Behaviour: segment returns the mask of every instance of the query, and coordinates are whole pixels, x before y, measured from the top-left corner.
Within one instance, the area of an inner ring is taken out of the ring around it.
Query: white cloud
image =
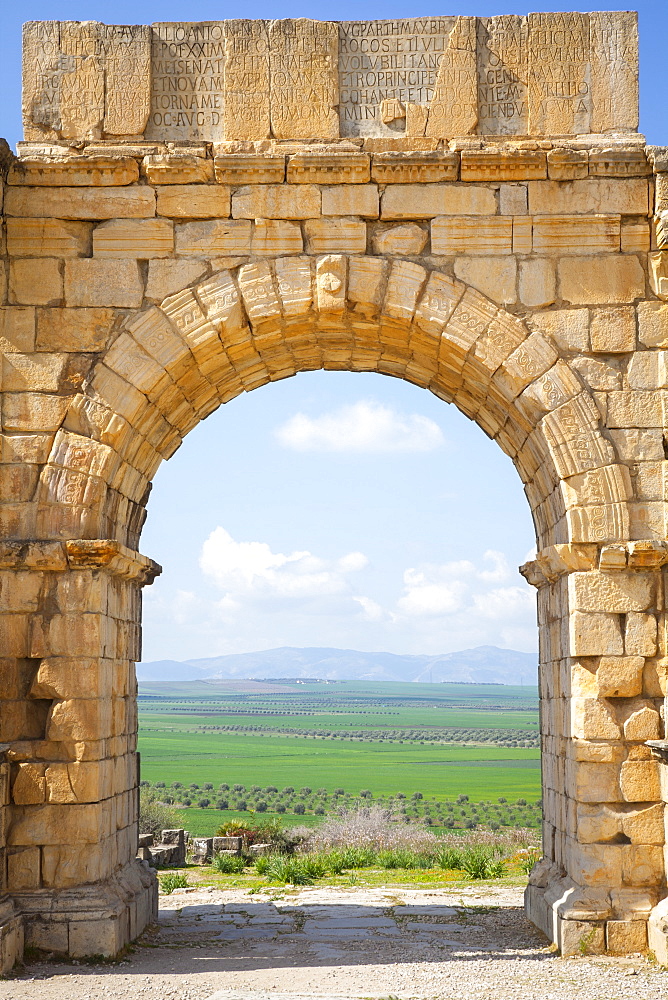
[[[345,594],[349,587],[347,576],[366,567],[368,561],[362,552],[352,552],[335,561],[324,560],[305,550],[286,554],[275,552],[265,542],[238,542],[220,525],[209,536],[203,544],[200,560],[201,569],[225,594],[222,610],[230,611],[242,601],[252,599],[310,599],[319,596]]]
[[[370,400],[344,406],[314,418],[302,413],[296,414],[275,430],[275,436],[283,447],[298,451],[373,453],[408,452],[425,452],[435,450],[443,445],[444,439],[440,428],[433,420],[418,414],[402,414],[387,406]]]
[[[474,595],[474,605],[479,614],[487,618],[498,620],[514,617],[527,611],[533,611],[535,604],[535,596],[528,588],[520,586],[515,586],[504,588],[494,589],[482,594]]]

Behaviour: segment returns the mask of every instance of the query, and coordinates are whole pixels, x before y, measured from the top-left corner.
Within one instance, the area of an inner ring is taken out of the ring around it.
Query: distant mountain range
[[[323,680],[364,680],[437,683],[447,681],[479,683],[518,684],[537,684],[537,655],[488,645],[471,649],[439,655],[407,655],[316,647],[310,648],[285,647],[255,652],[181,661],[163,660],[137,664],[137,677],[140,682],[245,679],[279,679],[315,678]]]

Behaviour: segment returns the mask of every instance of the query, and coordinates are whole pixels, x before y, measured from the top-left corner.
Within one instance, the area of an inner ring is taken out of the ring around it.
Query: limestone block
[[[23,116],[27,137],[72,138],[76,139],[140,135],[146,126],[150,105],[150,27],[138,25],[106,25],[91,21],[66,22],[30,22],[24,25],[24,71]]]
[[[143,284],[138,262],[133,260],[101,260],[92,259],[69,260],[65,261],[65,276],[64,281],[65,299],[68,306],[101,307],[120,307],[135,308],[141,305],[143,294]]]
[[[2,381],[3,389],[8,392],[27,391],[31,390],[35,391],[54,392],[60,390],[68,355],[42,352],[41,353],[27,354],[14,353],[6,355],[2,360]]]
[[[631,713],[623,724],[624,738],[629,741],[642,741],[659,739],[660,735],[660,718],[658,712],[648,706],[644,706]]]
[[[668,297],[668,252],[662,251],[648,254],[650,288],[657,297],[665,301]]]
[[[664,874],[664,867],[663,848],[653,845],[633,845],[622,845],[622,870],[625,883],[630,886],[639,887],[643,886],[654,887],[660,884]]]
[[[407,223],[402,225],[398,225],[376,231],[373,235],[373,246],[376,253],[392,255],[413,255],[420,254],[426,245],[428,238],[427,232],[415,223]]]
[[[63,297],[63,281],[60,262],[54,259],[46,258],[42,259],[21,259],[10,262],[9,281],[9,301],[13,303],[33,305],[57,305]]]
[[[443,256],[464,254],[477,255],[511,254],[512,250],[512,235],[513,229],[512,220],[506,217],[499,216],[482,220],[476,217],[455,216],[434,218],[431,225],[432,253]]]
[[[516,291],[517,263],[514,257],[488,257],[484,256],[476,257],[458,256],[455,260],[454,270],[457,277],[468,285],[472,286],[495,301],[503,305],[508,305],[516,302]]]
[[[142,172],[147,178],[150,185],[190,185],[203,184],[213,180],[214,174],[213,162],[200,156],[178,153],[180,154],[156,154],[145,156],[142,163]]]
[[[661,350],[637,351],[630,360],[627,376],[628,385],[633,389],[648,390],[659,388],[668,388],[668,351]]]
[[[578,258],[561,258],[558,265],[559,284],[561,297],[574,305],[587,304],[599,304],[632,302],[645,295],[645,273],[637,257],[630,255],[616,256],[602,257],[583,256]]]
[[[627,655],[643,657],[656,655],[657,649],[657,622],[654,615],[638,613],[631,613],[626,616],[625,633],[625,651]]]
[[[107,346],[116,318],[115,310],[103,308],[80,308],[74,309],[50,308],[37,310],[36,350],[40,351],[77,352],[95,352],[103,350]]]
[[[650,250],[651,244],[651,235],[649,223],[645,220],[623,219],[621,227],[621,249],[622,253],[646,253]]]
[[[571,573],[568,578],[568,589],[570,606],[581,611],[605,611],[617,613],[644,611],[652,605],[655,599],[653,574],[636,572],[610,572],[591,571]]]
[[[637,308],[638,326],[638,337],[641,343],[647,348],[659,347],[664,348],[668,347],[668,306],[660,302],[648,301],[639,303]]]
[[[574,827],[573,831],[580,843],[592,843],[611,842],[615,840],[621,831],[621,816],[617,811],[606,804],[591,805],[578,802],[576,810]]]
[[[636,344],[636,321],[635,310],[631,307],[617,307],[619,308],[593,309],[591,316],[590,333],[592,350],[604,353],[620,353],[634,351]]]
[[[49,186],[65,187],[74,186],[120,186],[133,183],[139,179],[139,169],[134,157],[117,155],[115,156],[70,156],[62,160],[51,160],[38,157],[23,157],[12,164],[8,172],[7,181],[8,185]]]
[[[159,302],[169,295],[186,287],[193,284],[207,272],[206,262],[182,260],[166,260],[154,259],[149,262],[148,271],[148,277],[145,294],[147,299]]]
[[[620,250],[621,216],[607,215],[584,216],[580,215],[562,215],[558,216],[536,215],[533,220],[533,249],[538,253],[585,254],[596,252],[616,252]]]
[[[381,199],[381,219],[422,219],[449,215],[464,216],[469,215],[492,216],[496,214],[496,203],[493,190],[487,188],[458,184],[433,184],[393,184],[386,187]]]
[[[238,274],[238,283],[248,317],[254,325],[271,318],[280,316],[281,312],[280,304],[275,290],[271,271],[267,263],[261,261],[241,267]]]
[[[548,177],[546,155],[543,151],[522,149],[510,150],[463,150],[461,154],[461,180],[480,181],[536,180]]]
[[[623,798],[626,802],[652,802],[661,799],[659,762],[644,760],[646,761],[626,761],[621,765],[620,774],[620,786]],[[645,884],[636,881],[635,884]]]
[[[339,314],[344,311],[346,299],[346,285],[347,275],[346,256],[330,254],[322,257],[316,263],[316,288],[315,303],[317,310],[321,313]]]
[[[68,222],[55,219],[27,218],[15,219],[8,218],[6,222],[7,240],[7,249],[10,257],[77,257],[86,256],[90,253],[91,239],[91,224],[84,222]]]
[[[556,296],[556,273],[553,261],[546,259],[534,259],[521,261],[519,271],[519,298],[524,305],[534,308],[543,308],[554,303]]]
[[[255,219],[259,218],[276,219],[312,219],[321,216],[321,193],[319,188],[313,185],[304,184],[302,185],[257,185],[239,188],[234,193],[232,199],[232,215],[234,219]]]
[[[300,152],[289,156],[287,167],[287,182],[292,183],[335,184],[367,184],[370,179],[370,157],[367,153],[342,151],[329,151],[325,152]]]
[[[604,925],[587,920],[582,921],[569,919],[561,922],[558,932],[559,936],[558,946],[561,954],[565,957],[573,955],[593,955],[602,954],[605,950],[605,934]]]
[[[175,184],[171,186],[157,188],[157,215],[173,218],[182,218],[201,219],[214,218],[223,219],[229,217],[231,200],[229,187],[223,185],[203,184]]]
[[[529,214],[534,215],[547,215],[598,214],[648,216],[649,210],[649,185],[646,179],[618,179],[589,178],[568,182],[544,181],[532,181],[528,182],[529,198]]]
[[[321,218],[307,220],[304,224],[304,233],[308,252],[317,254],[342,252],[351,253],[365,253],[367,242],[367,229],[365,223],[353,218]]]
[[[114,188],[66,188],[18,187],[8,188],[5,198],[6,215],[15,217],[96,220],[119,218],[144,218],[155,216],[155,192],[149,187],[135,186]]]
[[[569,627],[571,650],[572,656],[621,656],[623,652],[623,643],[619,619],[618,615],[602,613],[584,613],[580,611],[573,611],[569,617]]]
[[[574,698],[572,702],[572,724],[571,735],[576,738],[594,740],[616,740],[621,738],[621,730],[610,707],[603,702],[593,698]]]
[[[305,258],[279,258],[275,263],[276,276],[279,294],[283,307],[284,315],[290,317],[308,313],[313,303],[313,290],[312,285],[311,262]]]
[[[572,352],[588,351],[590,347],[589,340],[589,313],[587,309],[559,309],[545,312],[535,313],[532,317],[532,324],[542,331],[550,336],[561,350]]]
[[[547,151],[547,166],[549,179],[553,181],[563,181],[578,180],[587,177],[589,172],[588,155],[586,150],[579,150],[566,147],[557,147]]]
[[[657,845],[663,844],[665,838],[664,821],[665,805],[661,803],[647,808],[633,809],[622,814],[622,828],[624,833],[634,844]]]
[[[526,215],[528,211],[528,194],[526,185],[522,184],[501,184],[499,191],[499,205],[501,214],[506,215],[517,216]]]
[[[34,350],[35,342],[35,318],[36,309],[16,306],[11,308],[0,308],[0,351],[7,353],[18,351],[22,353]]]
[[[391,151],[375,153],[373,157],[371,173],[372,179],[378,183],[386,184],[451,181],[458,180],[460,158],[458,152],[440,151],[413,151],[407,152]]]
[[[221,97],[223,135],[240,139],[265,139],[271,134],[270,110],[271,100],[271,87],[268,22],[235,19],[222,22],[225,41],[224,91]]]
[[[250,250],[253,255],[274,257],[281,254],[303,253],[303,244],[301,228],[298,222],[258,219],[254,224]]]
[[[572,359],[571,365],[581,376],[591,389],[602,391],[614,391],[620,389],[622,384],[622,377],[620,372],[609,364],[592,358],[581,357]],[[618,447],[618,442],[615,434],[611,432],[614,444]],[[617,452],[622,457],[622,452]]]
[[[377,186],[373,184],[347,184],[323,187],[322,192],[322,216],[358,216],[366,218],[378,218],[379,212],[379,199]]]
[[[424,268],[414,263],[406,261],[394,261],[392,264],[386,290],[383,308],[383,314],[393,318],[410,322],[412,319],[427,276]]]
[[[3,399],[3,431],[8,432],[32,433],[41,431],[46,432],[54,431],[60,426],[69,404],[69,399],[63,396],[32,392],[5,393]]]
[[[647,922],[639,918],[639,920],[610,920],[606,922],[606,949],[610,954],[627,955],[635,953],[644,953],[647,949]]]
[[[476,54],[477,50],[477,21],[474,17],[458,16],[447,37],[447,43],[440,61],[438,74],[433,92],[425,134],[430,137],[445,138],[455,135],[462,136],[474,133],[478,119],[476,94],[477,86]]]
[[[663,390],[658,390],[654,392],[648,391],[635,390],[610,393],[608,399],[607,421],[610,427],[632,428],[655,427],[659,428],[663,426]]]
[[[11,891],[40,889],[41,883],[41,853],[39,847],[29,847],[29,848],[10,850],[7,854],[7,888]]]
[[[512,352],[501,367],[504,382],[515,394],[519,394],[525,386],[545,373],[557,360],[557,354],[552,345],[539,333],[532,333],[516,350]]]
[[[105,222],[94,228],[93,235],[93,255],[100,259],[119,258],[123,259],[130,258],[145,259],[168,256],[173,253],[174,247],[173,223],[165,219],[127,220],[120,219]]]
[[[269,48],[271,99],[271,126],[273,135],[278,139],[339,138],[338,25],[334,22],[321,22],[301,18],[270,21],[269,26]]]
[[[43,803],[46,797],[45,764],[22,763],[18,765],[18,771],[14,779],[12,787],[12,801],[18,805],[29,805]]]
[[[579,883],[586,886],[594,886],[609,887],[622,885],[622,850],[620,846],[607,843],[603,844],[580,844],[568,838],[565,851],[565,867],[569,870],[577,873]]]
[[[212,220],[183,223],[176,223],[175,228],[175,251],[177,255],[187,257],[202,257],[209,258],[217,255],[250,254],[251,222],[246,220]]]
[[[642,690],[642,684],[644,661],[641,656],[630,655],[624,656],[601,656],[596,674],[596,680],[600,697],[633,697],[640,694]]]
[[[219,183],[232,185],[267,184],[281,183],[285,180],[286,164],[286,158],[284,154],[269,153],[220,153],[214,157],[215,178]]]
[[[28,846],[48,844],[80,845],[80,851],[85,845],[98,843],[100,835],[108,824],[108,807],[106,807],[107,817],[104,816],[105,806],[98,804],[74,805],[63,805],[43,804],[37,806],[15,809],[12,827],[9,838],[12,846]]]
[[[354,312],[369,317],[378,315],[382,306],[385,278],[389,265],[386,260],[370,257],[350,257],[349,262],[348,291],[348,300]]]
[[[111,780],[111,770],[106,761],[96,762],[52,763],[46,767],[45,774],[47,801],[55,803],[92,803],[109,797],[112,793]]]

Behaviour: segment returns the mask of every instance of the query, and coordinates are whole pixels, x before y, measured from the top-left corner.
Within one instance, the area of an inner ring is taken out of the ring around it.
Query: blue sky
[[[144,592],[144,659],[201,657],[288,645],[322,645],[416,653],[445,652],[486,643],[527,650],[536,649],[535,596],[516,571],[535,543],[530,515],[518,476],[506,456],[457,410],[412,385],[379,375],[315,372],[270,385],[231,401],[200,425],[156,476],[141,548],[164,566],[164,575]],[[119,23],[177,20],[211,20],[240,15],[238,6],[200,2],[105,2],[101,0],[28,2],[2,14],[0,133],[13,145],[20,136],[20,26],[25,19],[96,20]],[[280,5],[248,0],[242,13],[248,17],[373,18],[414,15],[527,13],[515,4],[459,2],[452,7],[406,2],[308,3],[287,0]],[[652,143],[668,143],[664,41],[668,33],[668,3],[654,0],[640,4],[641,84],[641,128]],[[533,11],[572,9],[572,4],[531,4]],[[629,4],[608,2],[604,9],[625,10]],[[577,4],[581,11],[602,6]]]

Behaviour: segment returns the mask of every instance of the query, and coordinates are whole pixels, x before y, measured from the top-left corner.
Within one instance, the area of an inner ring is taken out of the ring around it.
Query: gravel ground
[[[641,956],[626,958],[583,957],[562,959],[554,955],[544,937],[523,918],[520,888],[470,888],[462,890],[342,889],[308,888],[250,894],[241,890],[185,890],[161,898],[160,926],[146,934],[125,960],[103,965],[45,962],[32,963],[0,983],[0,1000],[121,1000],[129,997],[156,1000],[294,1000],[307,997],[335,1000],[358,998],[418,998],[526,1000],[667,1000],[668,973]]]

